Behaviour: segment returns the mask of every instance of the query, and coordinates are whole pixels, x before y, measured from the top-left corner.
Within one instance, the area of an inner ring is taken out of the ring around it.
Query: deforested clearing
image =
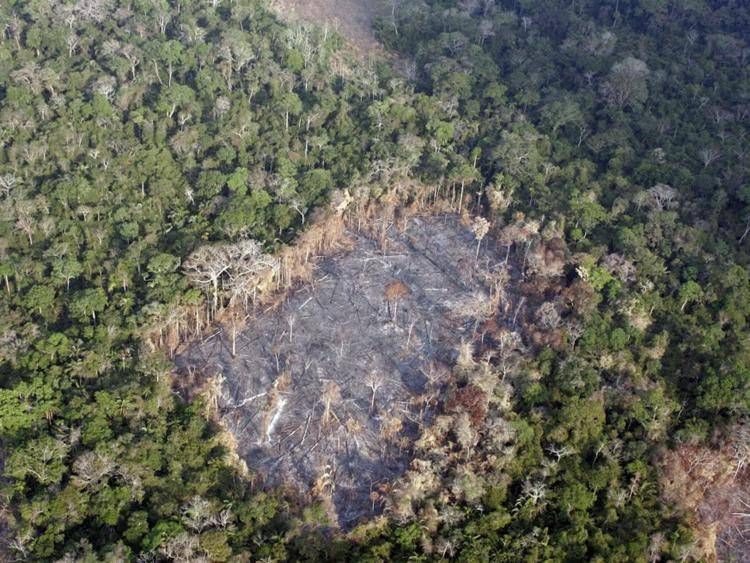
[[[384,52],[382,46],[376,38],[373,27],[374,22],[377,17],[384,16],[390,12],[385,0],[272,0],[269,4],[272,10],[285,20],[291,22],[308,22],[315,25],[326,26],[339,33],[346,39],[355,50],[361,54],[367,54],[376,51],[380,53]]]
[[[510,288],[515,274],[504,249],[493,238],[483,241],[454,215],[413,216],[399,227],[386,226],[376,235],[354,229],[346,232],[347,243],[338,251],[316,261],[309,281],[287,292],[285,299],[270,310],[258,306],[236,335],[219,327],[176,359],[182,369],[220,378],[219,412],[223,423],[234,437],[240,457],[269,484],[285,484],[329,498],[332,515],[343,528],[381,511],[380,495],[409,467],[411,446],[434,416],[462,345],[480,347],[503,332],[513,334],[519,300]],[[486,330],[487,320],[495,317],[492,334]]]

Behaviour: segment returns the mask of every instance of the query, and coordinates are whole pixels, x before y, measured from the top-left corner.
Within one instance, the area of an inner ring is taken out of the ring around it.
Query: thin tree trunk
[[[740,245],[741,244],[742,244],[744,240],[750,232],[750,217],[749,217],[746,224],[746,227],[742,235],[738,241]]]

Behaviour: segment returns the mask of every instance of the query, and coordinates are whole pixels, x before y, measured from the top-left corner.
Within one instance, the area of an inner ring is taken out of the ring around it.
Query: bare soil
[[[234,357],[230,331],[220,329],[179,356],[176,363],[183,369],[223,378],[219,407],[223,422],[235,436],[239,456],[270,485],[286,484],[328,499],[339,525],[346,528],[381,511],[375,495],[409,467],[412,444],[435,413],[461,342],[476,341],[479,324],[499,310],[486,311],[491,296],[487,273],[504,267],[505,250],[488,238],[483,242],[477,259],[475,235],[454,216],[411,217],[399,232],[392,227],[380,241],[361,233],[348,232],[352,242],[348,250],[318,260],[312,282],[291,291],[283,302],[273,310],[258,311],[238,336]]]

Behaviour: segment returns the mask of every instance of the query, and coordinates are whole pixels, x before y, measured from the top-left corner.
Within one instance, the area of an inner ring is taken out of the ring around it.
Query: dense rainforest
[[[400,64],[350,59],[343,39],[324,25],[284,24],[257,0],[6,0],[0,7],[0,453],[2,463],[0,539],[9,558],[21,560],[311,560],[618,561],[697,560],[707,557],[691,511],[664,499],[664,458],[680,448],[718,450],[731,443],[731,471],[740,479],[750,454],[745,424],[750,406],[750,143],[750,7],[738,0],[438,0],[393,2],[391,14],[377,22],[377,36]],[[405,204],[441,191],[492,220],[494,235],[521,254],[538,240],[563,239],[569,259],[563,275],[565,287],[551,297],[542,322],[560,333],[508,369],[498,368],[498,357],[456,365],[457,378],[471,382],[493,377],[507,385],[480,410],[459,391],[417,444],[413,467],[386,498],[384,515],[344,532],[331,525],[316,496],[259,487],[235,465],[205,396],[178,394],[170,348],[152,336],[189,323],[184,313],[211,301],[185,276],[184,261],[200,246],[256,239],[270,253],[289,243],[342,190],[373,199],[386,198],[397,184]],[[472,429],[450,426],[472,414]]]

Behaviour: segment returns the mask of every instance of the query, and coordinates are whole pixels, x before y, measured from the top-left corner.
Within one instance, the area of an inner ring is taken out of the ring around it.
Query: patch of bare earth
[[[369,55],[375,52],[382,54],[384,50],[373,32],[373,24],[376,18],[388,14],[388,10],[385,0],[270,0],[269,7],[286,22],[296,22],[303,21],[322,26],[327,26],[342,35],[360,55]]]
[[[221,388],[218,404],[222,421],[235,438],[237,454],[268,483],[290,485],[329,501],[329,511],[343,528],[380,512],[379,493],[410,467],[412,445],[434,416],[461,343],[484,341],[483,322],[504,310],[492,323],[512,324],[514,296],[504,287],[499,300],[498,280],[509,281],[516,275],[506,260],[506,249],[489,237],[478,247],[474,232],[453,215],[408,218],[398,231],[393,225],[378,236],[349,230],[347,247],[316,262],[311,281],[293,290],[273,309],[253,313],[233,344],[232,331],[220,329],[190,347],[176,361],[184,370],[219,376]]]

